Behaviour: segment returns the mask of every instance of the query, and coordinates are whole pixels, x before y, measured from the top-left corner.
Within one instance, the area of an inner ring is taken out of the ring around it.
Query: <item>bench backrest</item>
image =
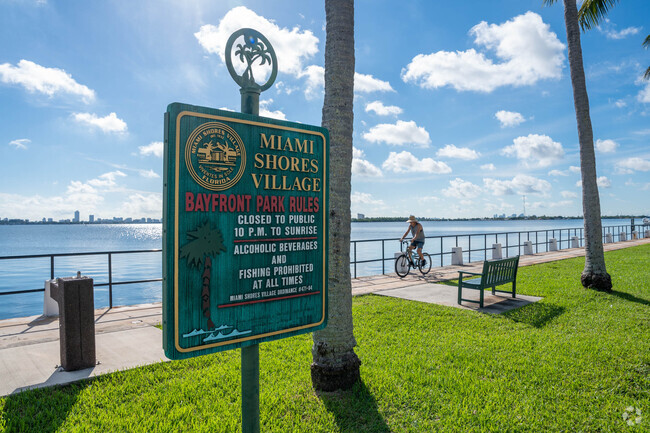
[[[511,258],[496,260],[485,260],[482,273],[482,282],[484,287],[488,287],[514,281],[516,277],[518,267],[519,255]]]

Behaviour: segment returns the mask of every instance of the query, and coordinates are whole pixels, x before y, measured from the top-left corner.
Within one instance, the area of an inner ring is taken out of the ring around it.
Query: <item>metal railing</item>
[[[55,279],[55,258],[68,257],[95,256],[107,255],[107,271],[108,281],[103,283],[95,283],[94,287],[108,287],[109,308],[113,308],[113,286],[154,282],[160,282],[164,279],[160,278],[137,280],[113,281],[113,274],[112,258],[116,255],[146,253],[162,252],[162,249],[153,249],[149,250],[133,250],[117,251],[95,252],[65,253],[32,255],[4,256],[0,257],[0,260],[20,260],[44,258],[49,258],[50,262],[50,279]],[[45,292],[44,288],[38,289],[17,290],[0,292],[0,296],[13,295],[40,292]]]
[[[571,237],[577,236],[581,245],[584,240],[583,228],[568,228],[518,232],[501,232],[455,235],[431,236],[426,238],[425,251],[429,253],[435,265],[441,267],[451,263],[452,247],[463,246],[463,262],[469,263],[488,259],[488,252],[493,250],[491,243],[501,243],[504,257],[521,254],[524,241],[531,241],[535,253],[549,251],[550,239],[557,239],[558,249],[570,248]],[[163,249],[151,249],[149,250],[135,250],[69,253],[7,256],[0,257],[0,261],[49,258],[50,266],[49,279],[55,279],[55,259],[65,257],[98,256],[107,256],[107,282],[94,283],[95,287],[108,287],[109,308],[113,307],[113,286],[157,282],[161,282],[163,278],[115,281],[113,277],[113,256],[118,255],[148,253],[159,253]],[[359,276],[358,267],[369,264],[381,263],[380,266],[372,267],[370,275],[379,273],[379,267],[382,274],[392,273],[394,257],[386,256],[387,244],[392,254],[397,249],[392,247],[400,238],[385,239],[351,240],[350,261],[351,272],[354,279]],[[605,244],[608,234],[612,236],[614,242],[621,240],[623,233],[626,239],[632,239],[632,225],[604,226],[601,233]],[[44,292],[44,288],[37,289],[15,290],[0,292],[0,296],[14,295],[39,292]],[[640,237],[644,237],[648,226],[636,225]],[[368,253],[375,254],[379,248],[382,256],[368,258]],[[404,248],[400,242],[400,251]],[[47,278],[43,276],[43,281]]]
[[[440,266],[451,265],[452,247],[463,247],[463,263],[469,263],[488,259],[488,252],[493,250],[491,243],[501,243],[504,257],[521,254],[525,241],[531,241],[535,253],[548,252],[551,239],[556,239],[558,249],[566,249],[571,247],[571,238],[577,237],[580,245],[584,242],[584,228],[564,228],[517,232],[499,232],[457,235],[427,236],[424,250],[431,256],[435,267]],[[385,239],[357,240],[351,241],[350,262],[351,273],[354,279],[360,275],[359,267],[364,267],[372,270],[365,275],[384,274],[393,272],[394,256],[386,257],[387,245],[391,255],[398,249],[393,247],[401,239],[397,238]],[[606,242],[607,234],[611,234],[614,242],[620,241],[622,232],[627,240],[632,238],[632,225],[604,226],[602,232],[602,241]],[[648,226],[636,225],[635,227],[640,237],[644,237]],[[377,250],[381,250],[381,257],[376,256]],[[380,263],[380,266],[362,266]],[[403,248],[400,242],[400,253]]]

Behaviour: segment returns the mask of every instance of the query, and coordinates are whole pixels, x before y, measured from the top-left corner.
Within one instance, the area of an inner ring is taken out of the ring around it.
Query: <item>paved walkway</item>
[[[98,365],[94,368],[71,372],[62,371],[59,365],[59,342],[58,319],[38,316],[4,320],[0,321],[0,396],[16,393],[25,389],[66,383],[115,371],[167,360],[162,350],[162,332],[153,326],[162,322],[161,303],[96,310],[96,346]],[[352,295],[375,294],[476,310],[476,304],[460,306],[456,303],[456,287],[436,283],[457,278],[459,270],[481,272],[482,262],[467,265],[435,268],[425,277],[414,271],[404,279],[392,274],[352,279]],[[499,313],[541,299],[519,295],[515,301],[505,295],[486,295],[485,308],[480,312]],[[537,254],[529,256],[521,256],[519,265],[524,266],[575,257],[584,256],[584,250],[580,248]],[[650,238],[604,245],[605,250],[609,251],[650,243]]]

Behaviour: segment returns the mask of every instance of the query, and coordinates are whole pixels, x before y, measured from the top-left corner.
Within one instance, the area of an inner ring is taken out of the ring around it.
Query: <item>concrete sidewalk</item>
[[[27,389],[67,383],[93,376],[168,360],[162,350],[162,332],[153,326],[162,322],[162,305],[158,303],[109,309],[100,309],[95,312],[97,367],[73,372],[60,371],[58,319],[39,316],[2,320],[0,324],[0,397]],[[416,271],[403,278],[390,274],[352,279],[352,292],[354,296],[372,293],[472,310],[478,310],[475,304],[459,306],[455,301],[457,292],[455,287],[436,283],[457,278],[459,270],[481,272],[482,262],[467,265],[433,268],[428,275],[422,276]],[[486,294],[485,307],[481,312],[496,314],[534,302],[541,298],[517,295],[515,301],[504,294],[494,296]],[[519,265],[524,266],[576,257],[584,256],[584,248],[537,254],[529,256],[521,256]],[[650,243],[650,238],[603,245],[607,251],[631,247]]]

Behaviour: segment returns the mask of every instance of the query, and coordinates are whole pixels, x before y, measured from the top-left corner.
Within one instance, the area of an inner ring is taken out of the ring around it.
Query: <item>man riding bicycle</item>
[[[413,237],[410,244],[408,248],[408,256],[410,257],[413,249],[416,248],[421,262],[423,267],[426,262],[422,253],[422,249],[424,245],[425,241],[425,235],[422,226],[413,215],[410,215],[408,220],[409,226],[404,234],[399,241],[403,241],[409,232],[410,231]]]

